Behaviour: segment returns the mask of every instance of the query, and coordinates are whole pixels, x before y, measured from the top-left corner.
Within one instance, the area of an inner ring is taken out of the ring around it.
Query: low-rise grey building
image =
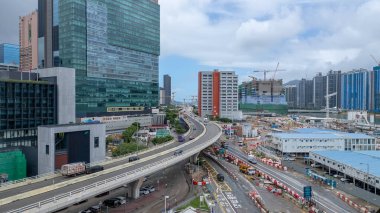
[[[105,141],[106,131],[106,124],[72,124],[60,125],[38,126],[38,174],[49,173],[61,168],[61,166],[65,164],[79,162],[92,163],[104,160],[106,155],[106,145]]]

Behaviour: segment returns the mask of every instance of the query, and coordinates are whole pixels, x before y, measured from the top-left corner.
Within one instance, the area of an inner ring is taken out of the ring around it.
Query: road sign
[[[312,196],[312,187],[310,186],[305,186],[303,189],[304,195],[303,197],[308,201],[310,201]]]

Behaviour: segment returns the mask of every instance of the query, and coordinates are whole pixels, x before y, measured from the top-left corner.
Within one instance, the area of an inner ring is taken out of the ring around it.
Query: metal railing
[[[8,211],[8,213],[35,212],[47,211],[51,211],[66,207],[76,202],[80,199],[85,199],[90,197],[104,192],[104,190],[110,190],[118,187],[125,184],[136,180],[142,177],[153,173],[167,167],[173,165],[177,162],[185,159],[191,156],[207,147],[219,139],[222,134],[221,129],[219,125],[217,125],[220,129],[219,133],[215,136],[204,143],[201,144],[195,148],[183,153],[183,155],[175,156],[171,156],[156,162],[152,163],[131,171],[94,183],[66,193],[60,194],[51,198],[43,200],[39,202],[14,210]],[[183,144],[178,147],[183,147],[189,144]]]

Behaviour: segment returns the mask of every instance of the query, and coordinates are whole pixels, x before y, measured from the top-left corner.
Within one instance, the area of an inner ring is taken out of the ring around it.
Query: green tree
[[[159,144],[160,144],[173,140],[173,137],[170,135],[163,137],[157,137],[152,140],[152,143],[156,145]]]
[[[124,131],[123,130],[122,136],[125,142],[129,143],[133,141],[132,136],[139,130],[140,126],[140,124],[136,122],[137,123],[134,123]]]
[[[112,150],[112,156],[115,156],[113,157],[124,155],[135,152],[138,150],[143,150],[147,148],[146,146],[138,144],[139,143],[134,142],[130,143],[125,143],[120,144],[116,149]]]

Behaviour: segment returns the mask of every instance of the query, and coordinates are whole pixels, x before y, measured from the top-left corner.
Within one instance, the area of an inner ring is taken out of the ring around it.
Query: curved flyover
[[[189,117],[192,123],[198,127],[196,131],[202,131],[195,139],[175,147],[165,147],[165,150],[156,150],[143,158],[135,162],[129,163],[116,164],[109,168],[101,172],[70,179],[51,185],[35,189],[7,197],[0,200],[0,210],[7,212],[48,212],[67,207],[84,199],[90,198],[102,193],[139,180],[143,177],[154,173],[191,157],[218,140],[222,133],[220,126],[211,122],[205,126],[193,118]],[[183,154],[178,156],[174,156],[174,152],[179,149],[183,150]]]

